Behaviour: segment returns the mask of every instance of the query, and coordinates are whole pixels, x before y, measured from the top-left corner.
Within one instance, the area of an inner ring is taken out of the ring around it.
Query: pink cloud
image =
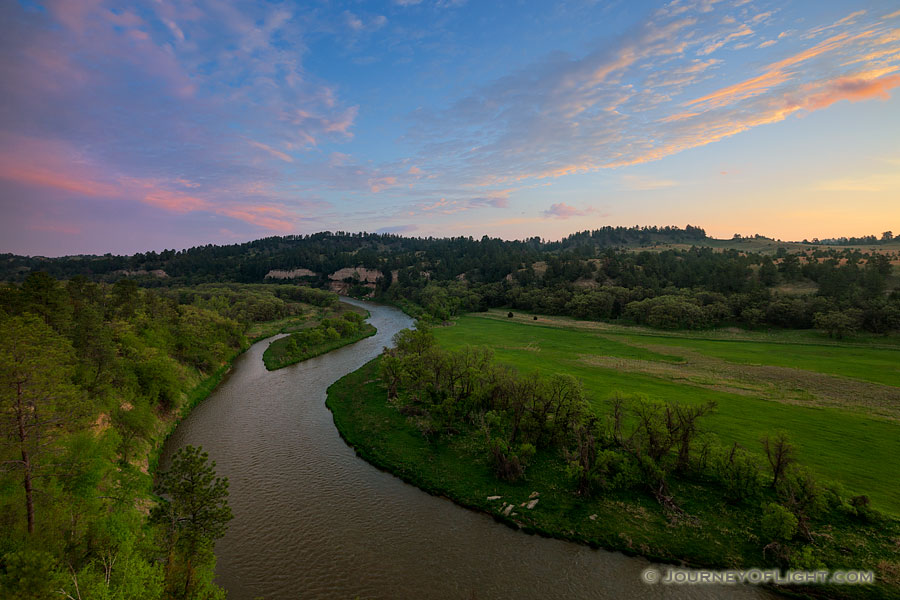
[[[280,208],[269,206],[243,205],[237,205],[214,209],[214,212],[274,231],[287,232],[294,229],[294,222],[284,210]]]
[[[289,163],[293,162],[293,158],[289,155],[274,148],[268,145],[255,141],[250,141],[250,145],[251,145],[268,153],[272,156],[281,160]]]
[[[118,187],[108,181],[103,172],[83,160],[77,150],[62,142],[2,134],[0,138],[0,178],[32,186],[47,187],[81,195],[101,197],[112,197],[118,194]]]
[[[386,176],[384,177],[378,177],[369,180],[369,188],[372,193],[377,193],[387,188],[395,186],[397,183],[396,177],[390,176]]]
[[[49,223],[41,223],[30,226],[29,229],[36,231],[40,231],[70,235],[79,235],[82,231],[80,227],[71,224]]]
[[[181,214],[200,211],[229,217],[269,230],[283,232],[293,229],[295,219],[284,209],[269,205],[256,205],[211,201],[208,197],[229,195],[232,190],[211,190],[200,194],[200,184],[184,178],[172,180],[142,177],[131,177],[108,171],[84,159],[79,151],[63,142],[52,140],[45,140],[5,134],[0,137],[0,178],[30,186],[54,189],[81,196],[140,202],[172,213]],[[65,233],[74,232],[58,230]]]
[[[147,194],[142,201],[147,204],[172,212],[179,213],[184,213],[202,210],[209,210],[213,207],[211,203],[201,198],[167,190],[161,189]]]
[[[563,220],[580,216],[586,216],[596,211],[591,207],[584,209],[579,209],[564,203],[557,203],[552,205],[548,209],[542,212],[545,217]]]

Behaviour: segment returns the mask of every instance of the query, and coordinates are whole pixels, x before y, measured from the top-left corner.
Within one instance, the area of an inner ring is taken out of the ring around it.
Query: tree
[[[196,580],[197,568],[213,560],[211,552],[213,543],[225,534],[228,522],[234,517],[227,503],[229,479],[216,477],[214,462],[210,464],[208,454],[201,449],[189,445],[179,450],[174,456],[169,470],[160,474],[155,489],[161,499],[151,512],[151,521],[162,525],[169,554],[167,568],[167,588],[177,598],[194,598],[205,582]]]
[[[826,313],[816,313],[814,316],[814,323],[816,327],[827,332],[828,336],[834,338],[841,339],[847,334],[856,330],[858,321],[850,311],[830,311]]]
[[[82,407],[75,388],[69,383],[74,359],[71,345],[37,317],[27,314],[23,317],[11,317],[0,324],[0,337],[3,341],[0,351],[0,448],[12,448],[12,455],[5,452],[1,455],[3,469],[21,470],[24,490],[27,526],[30,535],[35,530],[35,480],[43,475],[46,466],[42,463],[43,456],[56,450],[59,440],[80,420]]]
[[[792,512],[778,503],[770,502],[765,506],[761,522],[761,528],[764,536],[768,539],[789,541],[794,535],[797,529],[798,520]]]
[[[761,440],[768,461],[773,473],[773,478],[772,487],[777,488],[780,479],[790,465],[796,462],[795,449],[788,437],[786,432],[780,430],[772,440],[768,435]]]

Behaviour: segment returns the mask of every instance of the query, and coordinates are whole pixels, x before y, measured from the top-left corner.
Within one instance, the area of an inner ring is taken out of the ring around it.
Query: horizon
[[[0,252],[0,254],[10,254],[32,258],[60,259],[84,256],[89,257],[101,257],[109,254],[115,256],[130,256],[152,252],[159,253],[169,251],[179,253],[209,245],[218,246],[241,245],[273,237],[309,237],[324,234],[354,236],[379,235],[392,235],[404,239],[442,239],[465,238],[480,241],[482,237],[501,240],[505,242],[525,242],[535,237],[539,237],[542,244],[556,243],[575,235],[601,229],[604,225],[590,229],[575,230],[556,238],[548,238],[537,236],[514,238],[497,236],[449,235],[420,235],[386,232],[324,230],[306,233],[286,233],[280,236],[275,235],[222,243],[196,244],[192,246],[140,249],[133,252],[76,253],[52,255],[36,254],[23,254]],[[800,244],[829,246],[843,246],[833,242],[843,239],[856,239],[869,236],[879,239],[881,235],[873,234],[865,234],[861,236],[838,236],[831,238],[820,238],[815,236],[811,239],[807,238],[800,240],[785,240],[758,233],[745,235],[739,234],[741,238],[712,236],[707,233],[705,239],[721,242],[761,239],[784,244]],[[671,227],[684,231],[686,227],[695,227],[705,231],[702,226],[687,224],[683,227],[676,225],[644,225],[622,226],[641,229],[656,227],[660,228]],[[849,246],[866,245],[850,243]],[[892,239],[900,240],[900,236]],[[610,225],[615,228],[620,226]]]
[[[31,256],[120,255],[162,249],[240,243],[266,237],[353,229],[410,236],[557,240],[573,232],[641,223],[699,223],[713,239],[760,234],[775,240],[876,236],[900,220],[900,48],[900,13],[895,2],[770,2],[750,0],[677,0],[645,6],[585,2],[554,6],[419,0],[366,3],[139,2],[124,11],[105,1],[21,1],[1,6],[0,201],[0,251]]]

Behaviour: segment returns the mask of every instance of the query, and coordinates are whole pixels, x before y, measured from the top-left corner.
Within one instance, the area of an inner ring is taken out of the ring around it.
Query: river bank
[[[497,479],[476,433],[464,431],[448,436],[434,436],[426,440],[418,428],[387,399],[387,388],[380,383],[376,359],[330,386],[327,403],[342,438],[365,460],[430,493],[448,498],[465,507],[482,512],[515,529],[617,551],[665,563],[708,568],[776,567],[761,551],[759,516],[755,506],[736,506],[723,502],[717,493],[702,482],[680,482],[672,488],[677,497],[684,499],[685,518],[673,519],[649,495],[634,491],[607,493],[588,499],[577,497],[559,457],[537,454],[523,481],[508,483]],[[846,560],[857,563],[854,567],[874,569],[883,582],[880,566],[890,557],[890,534],[897,526],[840,522],[828,527],[828,533],[854,549]],[[856,598],[897,597],[898,589],[894,584],[872,587],[846,586],[791,589],[791,593],[811,592],[820,596]],[[824,537],[818,543],[835,546]],[[804,568],[820,568],[824,565],[811,565]]]

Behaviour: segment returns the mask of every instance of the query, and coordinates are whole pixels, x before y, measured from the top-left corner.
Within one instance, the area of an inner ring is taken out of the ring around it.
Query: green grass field
[[[799,448],[800,461],[823,478],[841,482],[849,492],[869,495],[877,509],[900,515],[900,362],[900,350],[890,345],[836,344],[825,339],[817,341],[814,334],[776,333],[759,334],[727,332],[667,333],[589,323],[517,314],[513,320],[497,311],[463,316],[452,326],[434,330],[440,345],[451,348],[468,344],[491,346],[497,359],[522,371],[571,373],[583,382],[586,394],[598,411],[605,411],[605,400],[616,393],[685,402],[718,401],[718,412],[706,419],[706,426],[725,443],[736,441],[750,450],[761,453],[760,437],[780,429],[787,430]]]

